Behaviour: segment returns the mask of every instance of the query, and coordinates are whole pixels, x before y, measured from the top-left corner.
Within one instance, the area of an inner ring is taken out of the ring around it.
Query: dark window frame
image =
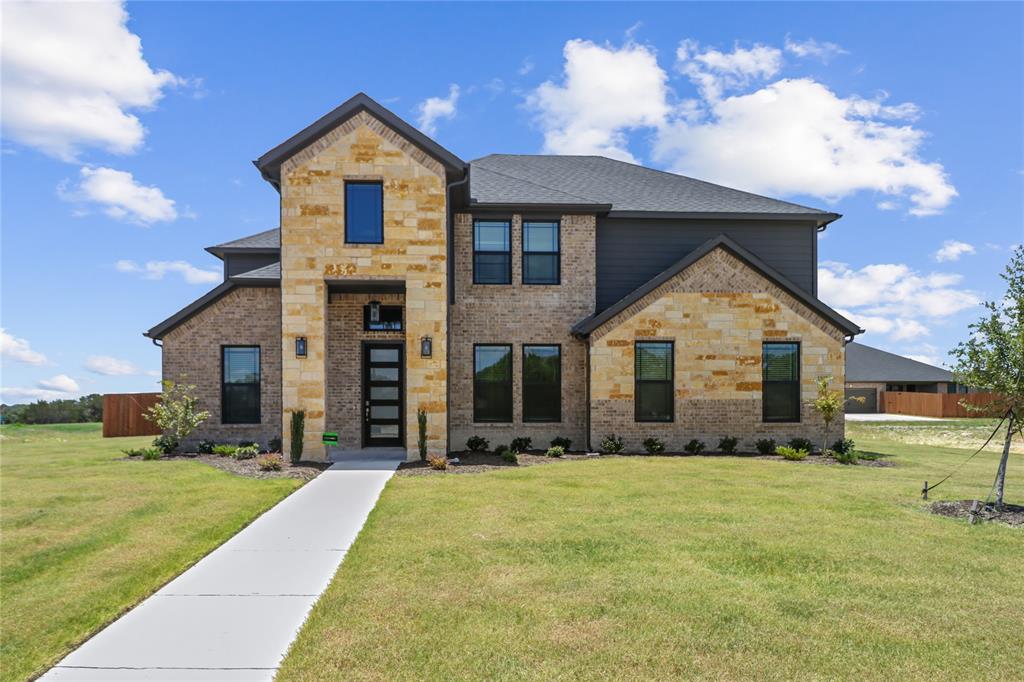
[[[344,204],[345,244],[384,244],[384,201],[383,180],[345,180],[343,190]],[[349,235],[349,204],[348,187],[351,185],[375,185],[380,186],[380,214],[381,218],[380,231],[380,241],[353,241]]]
[[[522,284],[532,286],[555,286],[561,284],[561,219],[522,219],[521,277]],[[526,232],[528,223],[555,223],[556,251],[526,251]],[[556,264],[554,281],[535,282],[527,280],[527,270],[526,263],[528,255],[554,255]]]
[[[473,343],[473,423],[512,423],[514,419],[514,353],[512,344],[492,343]],[[510,364],[508,382],[508,419],[480,419],[477,412],[477,351],[479,347],[504,348],[508,350]]]
[[[481,285],[507,286],[512,284],[512,219],[496,218],[474,218],[473,223],[472,241],[473,271],[473,285]],[[477,245],[477,227],[479,223],[504,223],[506,227],[508,248],[502,251],[486,250],[478,250]],[[500,282],[479,282],[477,262],[477,255],[503,255],[507,256],[506,281]]]
[[[675,343],[674,339],[642,339],[634,341],[634,421],[642,423],[673,423],[675,419]],[[637,363],[639,359],[639,345],[650,344],[669,345],[670,349],[669,359],[670,363],[669,372],[670,380],[652,380],[640,379]],[[668,384],[670,388],[669,395],[669,413],[668,418],[659,418],[641,417],[640,410],[640,384]]]
[[[370,305],[366,303],[363,307],[363,330],[375,332],[397,332],[404,331],[405,327],[404,322],[404,306],[400,305],[390,305],[382,304],[380,307],[382,321],[385,310],[393,310],[397,309],[399,312],[399,327],[390,329],[384,328],[376,329],[371,327],[370,316]]]
[[[562,344],[550,344],[532,343],[530,344],[522,344],[521,378],[522,392],[521,400],[522,404],[522,422],[527,423],[562,423],[562,406],[561,402],[562,392]],[[557,348],[558,352],[557,380],[555,384],[557,397],[557,415],[555,419],[549,419],[527,418],[527,402],[526,357],[528,348]]]
[[[222,344],[220,348],[221,372],[220,388],[221,396],[221,424],[262,424],[262,347],[257,344]],[[229,385],[238,385],[250,386],[255,385],[256,389],[256,417],[254,421],[227,421],[226,416],[226,395],[225,386],[230,384],[225,381],[226,359],[226,349],[257,349],[257,362],[258,380],[255,384],[249,383],[243,384],[235,383]]]
[[[800,423],[802,419],[801,399],[802,355],[802,346],[800,341],[762,341],[762,375],[761,379],[762,383],[761,393],[762,407],[762,423]],[[772,345],[787,345],[796,347],[796,380],[767,382],[765,375],[764,351],[766,347]],[[793,384],[796,396],[796,418],[769,418],[767,412],[767,402],[765,398],[765,387],[767,383],[778,384]]]

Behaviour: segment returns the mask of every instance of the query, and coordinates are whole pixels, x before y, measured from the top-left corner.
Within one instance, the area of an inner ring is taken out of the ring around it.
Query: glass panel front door
[[[363,348],[363,447],[403,445],[403,388],[402,345],[395,343],[366,343]]]

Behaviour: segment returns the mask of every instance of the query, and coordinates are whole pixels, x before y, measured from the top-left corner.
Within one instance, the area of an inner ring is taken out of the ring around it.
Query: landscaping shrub
[[[837,453],[842,453],[853,452],[855,448],[855,442],[849,438],[844,438],[836,441],[832,444],[831,450]]]
[[[502,460],[508,463],[514,464],[518,464],[518,456],[516,452],[511,450],[506,450],[501,454]]]
[[[259,447],[256,445],[246,445],[244,446],[240,446],[236,448],[233,454],[234,458],[238,460],[251,459],[255,457],[259,454]]]
[[[283,461],[280,455],[276,454],[268,453],[257,458],[256,463],[260,471],[281,471],[283,467]]]
[[[197,409],[198,401],[195,395],[195,385],[179,384],[169,380],[161,382],[163,389],[159,402],[149,408],[144,414],[145,419],[157,425],[161,431],[170,435],[175,440],[175,444],[185,439],[204,421],[209,417],[209,412]]]
[[[179,443],[177,439],[173,436],[165,434],[155,438],[152,445],[164,454],[172,454],[177,448]]]
[[[427,418],[425,410],[421,408],[417,410],[418,440],[418,449],[421,462],[425,461],[427,456]]]
[[[259,444],[257,442],[249,440],[243,440],[236,443],[239,448],[251,447],[255,447],[259,448]]]
[[[205,440],[200,440],[197,446],[197,452],[200,454],[213,454],[213,449],[216,444],[214,441],[203,439]]]
[[[611,454],[615,454],[621,452],[624,448],[624,440],[619,436],[613,433],[607,436],[605,436],[601,443],[601,450],[606,453]]]
[[[304,425],[304,411],[299,410],[292,413],[290,427],[291,434],[290,449],[290,456],[293,463],[300,462],[303,453]]]
[[[797,437],[790,440],[788,444],[791,449],[798,450],[805,450],[809,455],[813,450],[813,444],[809,439]]]
[[[551,442],[551,447],[559,447],[566,451],[570,450],[571,444],[571,439],[559,436],[555,438]]]
[[[467,439],[466,444],[467,450],[474,452],[479,452],[487,450],[489,446],[489,441],[482,437],[475,435]]]
[[[719,440],[718,450],[726,454],[735,454],[739,440],[737,437],[725,436]]]
[[[127,449],[123,449],[122,453],[129,457],[143,457],[147,453],[151,451],[155,450],[155,448],[129,448]]]
[[[776,448],[775,454],[782,456],[785,460],[796,461],[803,460],[808,456],[808,449],[800,449],[792,447],[780,446]]]
[[[282,439],[279,437],[273,437],[268,442],[268,448],[270,452],[274,452],[279,453],[282,451]]]
[[[237,447],[233,445],[222,444],[214,446],[212,450],[213,454],[220,456],[233,456]]]
[[[516,437],[511,441],[510,448],[513,452],[521,453],[532,449],[532,439],[529,437]]]
[[[853,465],[857,463],[858,459],[857,453],[852,449],[845,451],[829,451],[838,463],[846,465]]]
[[[437,470],[446,470],[448,467],[448,461],[446,457],[440,456],[429,456],[427,460],[430,468]]]
[[[755,444],[757,450],[760,454],[765,455],[773,454],[776,449],[776,440],[769,438],[763,438],[757,440]]]
[[[502,444],[498,444],[500,445],[495,446],[493,450],[494,454],[500,455],[504,453],[509,451],[509,446]]]
[[[663,441],[657,438],[649,437],[643,441],[642,445],[649,454],[658,454],[664,452],[665,448],[665,445]]]
[[[155,460],[160,459],[163,453],[159,449],[154,447],[155,448],[149,448],[143,449],[141,455],[143,460]]]
[[[565,450],[563,446],[558,445],[554,445],[546,451],[546,456],[551,457],[560,458],[565,454]]]
[[[693,439],[684,446],[684,451],[693,455],[701,454],[706,448],[706,446],[704,442],[697,439]]]

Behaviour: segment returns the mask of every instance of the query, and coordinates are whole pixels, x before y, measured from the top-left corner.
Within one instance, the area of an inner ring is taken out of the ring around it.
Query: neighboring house
[[[839,215],[597,156],[492,155],[466,163],[361,93],[255,161],[263,177],[280,193],[280,227],[207,249],[224,261],[224,283],[146,333],[163,346],[163,378],[191,382],[211,416],[194,437],[227,440],[283,438],[287,451],[292,412],[305,412],[305,457],[324,457],[323,432],[338,432],[340,447],[398,446],[417,457],[417,410],[425,410],[430,453],[458,450],[475,433],[497,444],[525,435],[544,448],[556,435],[573,439],[573,448],[597,448],[605,434],[618,433],[634,451],[646,437],[660,437],[673,452],[695,437],[714,448],[722,436],[784,440],[797,436],[818,438],[821,422],[807,405],[822,374],[844,383],[844,343],[862,330],[817,299],[817,234]]]
[[[846,348],[846,398],[859,397],[865,400],[861,403],[852,400],[845,409],[852,413],[876,413],[881,411],[881,393],[887,391],[898,392],[945,393],[967,393],[966,389],[957,385],[951,372],[947,370],[855,342],[850,342]]]

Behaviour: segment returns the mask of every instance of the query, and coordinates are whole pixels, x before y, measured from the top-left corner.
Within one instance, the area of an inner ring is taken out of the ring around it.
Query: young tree
[[[969,325],[970,336],[950,352],[956,361],[953,371],[958,383],[994,394],[994,402],[983,407],[972,404],[968,399],[959,403],[969,411],[996,409],[1008,422],[1003,451],[995,481],[997,508],[1002,511],[1006,469],[1012,438],[1015,433],[1024,436],[1024,246],[1018,246],[1001,276],[1007,284],[1007,294],[999,301],[984,302],[986,313],[978,322]]]
[[[168,380],[162,382],[163,391],[159,402],[148,409],[144,417],[158,426],[167,434],[171,436],[179,443],[186,438],[203,422],[209,417],[209,412],[197,409],[197,399],[194,394],[195,385],[181,384]]]
[[[832,423],[842,412],[846,404],[850,402],[864,402],[864,397],[852,397],[845,400],[841,391],[829,388],[834,377],[830,376],[822,376],[816,380],[818,395],[810,404],[822,418],[824,423],[822,450],[823,454],[828,448],[828,435]]]

